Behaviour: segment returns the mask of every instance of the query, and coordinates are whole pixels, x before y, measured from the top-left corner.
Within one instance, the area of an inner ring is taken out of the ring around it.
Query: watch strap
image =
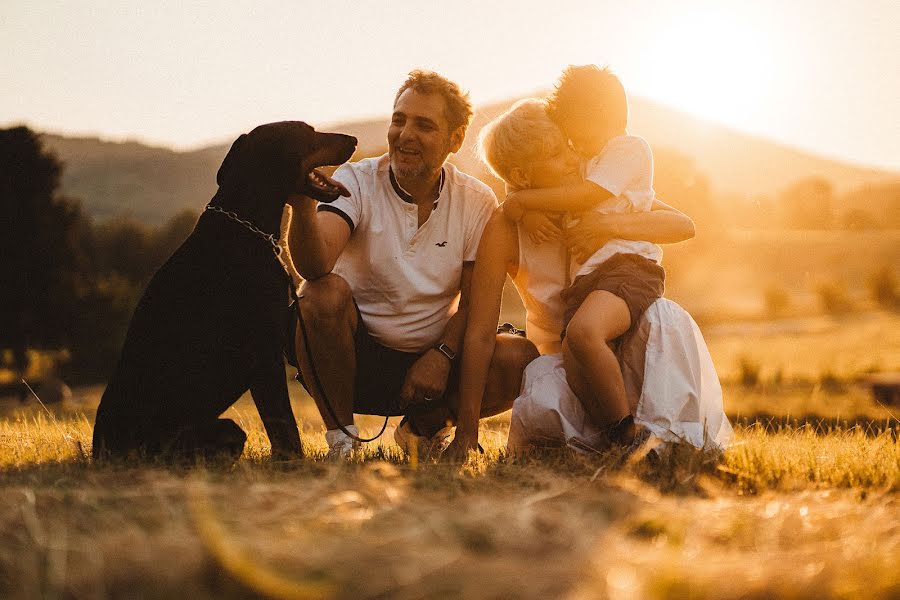
[[[434,348],[446,357],[452,362],[456,359],[456,354],[450,347],[443,343],[441,343],[434,346]]]

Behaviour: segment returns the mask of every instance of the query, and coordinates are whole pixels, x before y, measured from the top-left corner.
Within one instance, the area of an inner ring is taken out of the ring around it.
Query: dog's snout
[[[351,149],[351,151],[356,149],[358,145],[358,141],[356,137],[350,135],[342,134],[332,134],[339,137],[342,147]]]

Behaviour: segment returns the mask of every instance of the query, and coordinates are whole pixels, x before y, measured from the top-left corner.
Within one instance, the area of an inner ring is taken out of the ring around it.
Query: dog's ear
[[[247,137],[247,134],[242,134],[235,140],[223,161],[217,173],[217,183],[220,187],[227,178],[230,171],[232,171],[240,160],[237,156],[241,153],[241,149]]]

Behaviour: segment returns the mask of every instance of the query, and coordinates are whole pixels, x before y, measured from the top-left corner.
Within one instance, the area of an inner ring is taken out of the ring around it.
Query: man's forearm
[[[457,357],[459,356],[466,327],[468,308],[461,304],[455,314],[451,316],[438,343],[439,344],[445,344],[456,353]]]
[[[333,267],[326,260],[325,244],[318,226],[316,207],[315,201],[306,201],[292,205],[291,224],[289,230],[288,244],[292,260],[298,273],[305,279],[310,280],[316,279],[329,273]]]

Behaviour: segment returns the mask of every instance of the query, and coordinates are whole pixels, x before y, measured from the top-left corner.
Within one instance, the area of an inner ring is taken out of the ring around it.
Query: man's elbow
[[[321,263],[319,264],[301,264],[297,265],[297,271],[304,280],[311,281],[318,279],[332,272],[333,265],[329,266]]]

